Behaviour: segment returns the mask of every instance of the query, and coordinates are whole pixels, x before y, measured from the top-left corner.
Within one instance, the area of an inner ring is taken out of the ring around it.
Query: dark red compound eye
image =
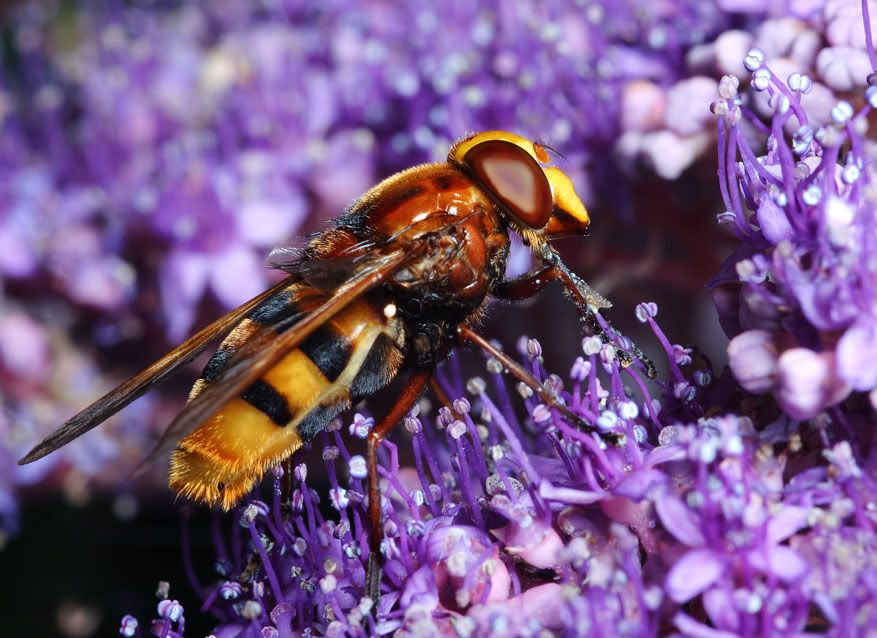
[[[553,207],[553,203],[550,185],[542,169],[531,155],[515,144],[500,140],[490,140],[475,145],[464,155],[463,161],[473,172],[479,183],[512,215],[522,223],[533,229],[541,229],[548,223]]]

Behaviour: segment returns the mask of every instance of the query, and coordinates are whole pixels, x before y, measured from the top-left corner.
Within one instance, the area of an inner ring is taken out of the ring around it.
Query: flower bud
[[[777,389],[776,396],[781,406],[788,415],[796,419],[811,418],[824,409],[844,399],[851,390],[850,386],[837,375],[834,352],[815,352],[806,348],[792,348],[782,353],[777,361],[776,372]]]
[[[754,46],[748,52],[744,60],[744,66],[748,71],[753,72],[760,68],[763,64],[765,55],[763,50]]]
[[[729,365],[735,377],[742,387],[748,391],[757,394],[762,394],[771,390],[775,385],[778,353],[777,348],[769,332],[762,330],[749,330],[738,335],[729,342],[727,349]]]

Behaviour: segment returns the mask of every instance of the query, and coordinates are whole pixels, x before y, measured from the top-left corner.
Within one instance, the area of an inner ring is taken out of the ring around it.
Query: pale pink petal
[[[739,616],[733,599],[729,591],[719,588],[714,588],[705,592],[703,596],[703,601],[704,607],[710,619],[718,629],[734,630],[737,626],[739,621]]]
[[[673,621],[677,628],[683,632],[686,638],[739,638],[738,634],[712,628],[694,619],[682,612],[679,612],[674,616]]]
[[[805,507],[786,505],[779,512],[770,519],[767,525],[767,541],[771,543],[778,543],[785,540],[808,525],[807,521],[810,509]]]
[[[307,212],[307,202],[303,194],[297,189],[290,189],[281,198],[257,200],[246,202],[240,208],[238,228],[241,237],[253,246],[266,247],[276,245],[291,238],[299,227]]]
[[[745,77],[747,73],[743,61],[748,51],[752,47],[753,37],[749,32],[738,30],[729,30],[721,34],[716,40],[715,47],[716,63],[720,73],[735,75],[739,77]]]
[[[712,117],[709,109],[710,103],[716,99],[718,84],[715,79],[704,76],[697,76],[676,82],[667,93],[667,101],[665,117],[665,126],[681,136],[689,136],[701,132]]]
[[[674,564],[667,576],[665,588],[671,599],[678,603],[682,603],[692,599],[715,583],[723,574],[725,570],[725,565],[721,558],[711,550],[703,549],[696,549],[688,552]]]
[[[44,327],[23,313],[11,313],[0,317],[0,366],[19,379],[35,382],[43,381],[50,370],[51,360],[51,343]]]
[[[564,547],[563,541],[554,529],[545,526],[534,520],[529,527],[522,529],[517,523],[513,523],[490,532],[505,544],[504,551],[517,556],[534,567],[541,568],[549,568],[557,564],[557,552]]]
[[[524,619],[533,618],[539,625],[548,629],[560,629],[563,625],[563,607],[565,603],[565,599],[561,585],[554,583],[548,583],[531,588],[519,595],[502,602],[491,604],[477,605],[469,611],[468,616],[474,619],[482,626],[486,627],[493,616],[499,614],[512,618]]]
[[[867,53],[860,49],[842,46],[823,48],[817,56],[816,63],[817,71],[826,85],[837,91],[849,91],[867,84],[866,80],[871,70],[871,65]]]
[[[675,180],[698,158],[709,148],[713,140],[712,132],[703,131],[687,136],[682,136],[670,130],[661,130],[652,133],[648,133],[642,136],[639,152],[642,154],[647,164],[661,177],[668,180]],[[705,111],[709,113],[708,103]]]
[[[832,90],[823,83],[814,81],[810,92],[801,96],[801,106],[808,115],[811,125],[816,125],[830,122],[831,118],[831,111],[836,104],[838,99]],[[790,123],[797,120],[793,118]],[[786,130],[790,130],[789,125]]]
[[[664,527],[679,541],[691,547],[703,547],[705,539],[699,525],[700,521],[691,509],[684,504],[681,499],[670,493],[662,495],[655,500],[655,509]]]
[[[797,419],[811,418],[820,411],[844,399],[852,389],[839,375],[836,369],[834,352],[814,352],[805,348],[792,348],[782,353],[777,362],[777,385],[776,396],[786,413]]]
[[[863,318],[857,322],[844,333],[837,345],[837,361],[839,374],[855,389],[861,391],[867,391],[877,386],[877,327],[871,318]]]
[[[774,545],[769,547],[763,552],[750,552],[750,563],[753,568],[772,573],[784,581],[789,582],[797,580],[807,572],[808,564],[797,552],[784,545]]]
[[[828,41],[833,45],[846,45],[865,49],[865,31],[860,0],[827,0],[824,5],[825,34]],[[877,4],[872,0],[868,0],[872,35],[877,32]]]
[[[742,387],[748,391],[757,394],[766,393],[773,388],[775,383],[778,358],[776,345],[771,334],[763,330],[749,330],[738,335],[731,340],[727,347],[729,365],[735,377]]]
[[[10,277],[24,277],[33,273],[38,266],[38,258],[29,242],[17,232],[15,228],[10,225],[0,225],[0,274]]]
[[[73,268],[66,270],[62,275],[66,280],[66,292],[79,303],[105,309],[117,308],[128,300],[133,293],[136,281],[136,273],[130,264],[114,255],[85,261]]]
[[[771,67],[777,58],[788,58],[806,67],[810,67],[822,43],[821,35],[809,27],[806,22],[795,17],[785,16],[766,20],[758,29],[754,44],[764,51],[766,60]],[[784,81],[787,76],[780,76]]]
[[[267,270],[263,264],[262,258],[257,256],[254,251],[243,246],[236,246],[228,249],[214,255],[211,260],[209,273],[210,287],[222,305],[228,308],[232,308],[257,295],[265,289],[267,280]]]
[[[648,80],[636,79],[627,83],[622,90],[620,119],[623,130],[649,131],[659,128],[664,120],[666,100],[664,90],[656,84]]]

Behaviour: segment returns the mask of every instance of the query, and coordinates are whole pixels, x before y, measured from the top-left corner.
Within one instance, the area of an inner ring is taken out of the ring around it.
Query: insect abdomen
[[[400,320],[385,317],[383,300],[374,295],[352,303],[314,333],[239,397],[232,399],[188,436],[181,440],[171,458],[170,487],[182,495],[229,509],[260,479],[266,469],[286,458],[319,432],[343,410],[389,383],[401,366],[404,337]],[[307,312],[320,301],[318,292],[298,284],[268,301],[237,326],[212,357],[190,395],[190,401],[233,359],[235,350],[255,331]]]

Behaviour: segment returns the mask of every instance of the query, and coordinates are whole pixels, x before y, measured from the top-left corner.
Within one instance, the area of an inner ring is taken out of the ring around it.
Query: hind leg
[[[381,545],[384,533],[378,470],[378,449],[382,441],[408,413],[422,394],[433,375],[433,370],[429,368],[415,371],[408,378],[397,401],[390,411],[369,434],[367,445],[368,489],[368,509],[370,524],[370,549],[367,568],[366,583],[366,595],[376,602],[379,598],[383,566],[381,555]]]

